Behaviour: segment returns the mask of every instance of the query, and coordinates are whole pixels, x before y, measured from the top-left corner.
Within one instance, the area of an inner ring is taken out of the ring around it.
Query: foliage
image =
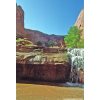
[[[55,42],[51,40],[47,42],[49,47],[53,47],[55,44]]]
[[[45,46],[48,47],[50,46],[48,42],[45,42]]]
[[[33,43],[30,41],[26,39],[22,38],[17,38],[16,40],[16,44],[19,45],[19,44],[25,46],[33,46]]]
[[[37,41],[36,45],[41,46],[43,45],[42,41]]]
[[[84,46],[84,42],[85,41],[81,40],[80,32],[82,31],[80,30],[75,26],[74,26],[70,28],[67,35],[64,37],[64,40],[67,47],[72,48],[82,48]]]
[[[24,39],[18,38],[17,37],[16,42],[20,42],[25,40]]]
[[[78,48],[84,48],[84,39],[80,39],[80,40],[77,45]]]

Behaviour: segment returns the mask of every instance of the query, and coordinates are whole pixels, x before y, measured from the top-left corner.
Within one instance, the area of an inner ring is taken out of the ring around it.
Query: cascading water
[[[71,49],[73,48],[69,48],[67,51],[67,56],[69,60],[69,61],[71,64],[71,77],[70,75],[71,82],[72,82],[76,83],[79,82],[79,78],[81,81],[80,74],[81,73],[82,74],[84,67],[84,49],[80,48],[82,49],[77,48]],[[81,72],[80,71],[81,69]],[[82,76],[82,75],[81,74],[81,76]],[[83,78],[83,80],[84,80],[84,79]]]
[[[84,68],[84,49],[80,49],[74,48],[76,49],[68,49],[67,55],[71,64],[72,69],[73,67],[80,68]]]

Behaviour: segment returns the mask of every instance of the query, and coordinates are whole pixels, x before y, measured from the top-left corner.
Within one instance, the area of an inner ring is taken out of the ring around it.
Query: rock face
[[[42,42],[46,42],[50,40],[51,40],[58,43],[59,44],[64,43],[63,36],[53,35],[49,35],[39,31],[35,30],[25,29],[24,26],[24,12],[22,8],[20,7],[22,6],[16,6],[16,31],[17,35],[16,33],[17,37],[20,37],[27,38],[34,43],[36,43],[36,42],[41,40]]]
[[[75,23],[75,27],[76,25],[79,29],[83,29],[84,27],[84,10],[82,10],[79,15]]]
[[[22,8],[20,7],[22,6],[17,6],[16,9],[16,32],[19,33],[24,33],[24,12]]]
[[[81,10],[81,11],[75,23],[75,27],[76,26],[81,30],[82,30],[81,34],[83,38],[84,34],[84,10]]]
[[[59,46],[60,42],[62,42],[63,44],[64,39],[63,41],[63,36],[53,35],[49,35],[39,31],[35,30],[25,29],[25,33],[27,34],[26,39],[28,37],[30,41],[33,41],[31,42],[35,43],[39,41],[48,42],[49,40],[53,40],[53,41],[58,43]]]
[[[17,63],[16,67],[17,75],[16,73],[17,77],[17,80],[24,79],[30,80],[30,79],[34,80],[45,81],[62,82],[65,82],[69,80],[70,72],[70,70],[71,68],[69,63],[65,64],[67,65],[60,64],[56,65],[50,64],[19,64]]]

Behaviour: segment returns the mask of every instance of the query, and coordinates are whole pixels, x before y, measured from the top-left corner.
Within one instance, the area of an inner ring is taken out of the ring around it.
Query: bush
[[[43,45],[42,41],[38,41],[36,44],[36,45],[41,46]]]
[[[84,46],[84,40],[82,39],[81,41],[81,35],[80,37],[81,30],[80,30],[75,26],[74,26],[70,28],[67,35],[64,37],[64,40],[67,47],[72,48],[83,48]]]

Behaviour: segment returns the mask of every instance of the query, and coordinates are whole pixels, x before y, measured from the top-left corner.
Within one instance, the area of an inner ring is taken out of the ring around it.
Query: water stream
[[[73,83],[83,83],[84,79],[84,49],[80,48],[76,48],[72,49],[70,47],[67,51],[67,55],[68,59],[71,64],[71,68],[70,81]]]

